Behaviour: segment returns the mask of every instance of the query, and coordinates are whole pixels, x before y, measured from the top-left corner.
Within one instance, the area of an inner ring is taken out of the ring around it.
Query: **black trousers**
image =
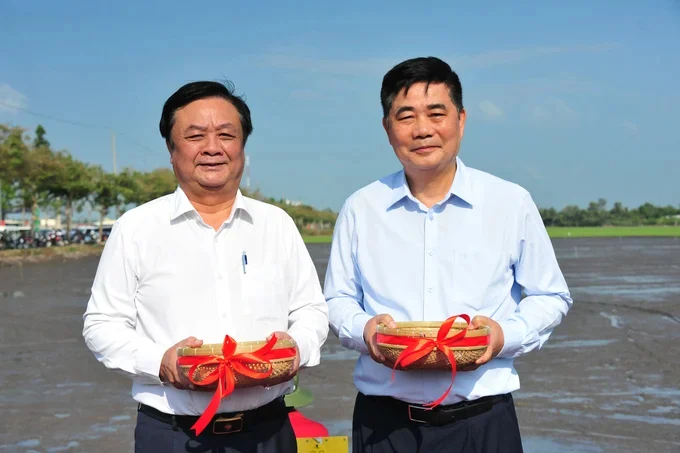
[[[214,434],[207,429],[199,436],[195,436],[193,431],[185,428],[174,427],[170,424],[158,420],[143,412],[138,412],[137,422],[135,430],[135,453],[280,453],[297,452],[296,438],[289,419],[285,413],[282,417],[251,424],[238,433],[222,434]]]
[[[443,453],[523,453],[518,423],[513,401],[511,396],[500,402],[495,403],[488,411],[446,424],[438,425],[417,422],[409,419],[407,404],[402,408],[392,400],[381,397],[371,397],[359,393],[355,404],[353,422],[353,453]]]

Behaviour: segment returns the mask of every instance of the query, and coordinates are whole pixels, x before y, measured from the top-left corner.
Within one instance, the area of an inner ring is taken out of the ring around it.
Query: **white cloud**
[[[551,116],[550,112],[544,106],[540,105],[535,105],[532,114],[534,119],[541,120],[548,118]]]
[[[530,111],[530,115],[533,121],[539,123],[544,124],[550,122],[562,122],[560,123],[569,122],[578,119],[578,113],[566,103],[563,99],[556,98],[547,100],[539,104],[533,106]]]
[[[507,93],[517,98],[524,98],[532,96],[548,96],[576,94],[580,94],[599,91],[597,85],[590,81],[581,79],[560,76],[557,77],[528,78],[517,82],[504,84]]]
[[[504,114],[503,110],[498,106],[489,100],[483,100],[479,105],[480,109],[487,119],[497,119],[503,116]]]
[[[293,70],[297,70],[338,75],[368,75],[383,74],[407,56],[389,58],[382,57],[378,58],[347,59],[319,58],[300,57],[298,50],[284,50],[278,52],[261,56],[259,60],[265,66]],[[603,43],[597,44],[566,46],[549,46],[519,49],[501,50],[493,50],[473,55],[451,56],[441,56],[443,60],[447,62],[457,71],[464,69],[484,68],[502,65],[511,65],[538,58],[569,53],[602,53],[616,47],[617,44]]]
[[[568,46],[548,46],[522,49],[500,50],[494,50],[485,52],[475,55],[452,58],[450,62],[453,68],[468,68],[489,67],[493,66],[514,64],[541,57],[570,53],[598,53],[607,51],[615,47],[615,44],[603,43],[603,44]]]
[[[0,84],[0,112],[16,113],[18,108],[26,108],[27,104],[27,99],[25,95],[15,90],[7,84]]]
[[[558,117],[577,117],[577,112],[573,109],[562,99],[553,99],[550,104],[553,106],[555,112]]]
[[[260,58],[260,59],[265,66],[293,70],[298,70],[321,73],[345,76],[350,75],[379,74],[387,71],[399,61],[388,59],[330,59],[319,59],[293,56],[289,55],[278,54],[276,55],[266,55]]]
[[[630,132],[635,135],[638,135],[639,131],[638,126],[634,123],[630,121],[624,121],[623,126],[626,129]]]

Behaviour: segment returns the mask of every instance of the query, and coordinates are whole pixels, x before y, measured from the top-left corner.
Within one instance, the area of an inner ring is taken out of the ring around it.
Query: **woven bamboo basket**
[[[295,357],[270,360],[272,371],[269,377],[262,379],[256,379],[239,373],[231,367],[235,380],[235,388],[241,388],[259,386],[270,387],[288,381],[294,377],[293,369]],[[222,344],[209,344],[196,348],[185,347],[177,349],[177,356],[222,356]],[[251,341],[247,342],[239,342],[234,354],[251,353],[256,351],[265,345],[267,341]],[[199,382],[217,368],[218,364],[198,366],[194,372],[193,379]],[[296,348],[295,341],[286,339],[277,341],[273,349]],[[250,369],[257,372],[267,372],[268,368],[267,364],[245,364]],[[215,390],[218,384],[214,383],[210,385],[196,386],[196,390]],[[191,366],[179,366],[184,377],[188,377]]]
[[[377,326],[377,333],[387,335],[403,337],[436,339],[442,322],[397,322],[397,328],[391,329],[381,324]],[[398,369],[406,370],[417,369],[451,370],[452,366],[446,354],[435,348],[433,351],[405,368],[400,365]],[[456,346],[450,348],[454,355],[457,367],[472,364],[484,354],[488,345],[462,347]],[[454,323],[447,337],[453,336],[463,330],[467,331],[464,338],[472,338],[490,335],[490,328],[486,326],[468,330],[466,323]],[[378,343],[379,350],[388,361],[395,363],[400,354],[407,346]]]

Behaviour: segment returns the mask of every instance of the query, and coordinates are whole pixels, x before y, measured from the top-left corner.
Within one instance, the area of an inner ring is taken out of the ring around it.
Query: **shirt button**
[[[428,292],[432,293],[434,289],[431,287],[429,289],[428,287]]]
[[[221,318],[225,318],[227,317],[227,313],[226,312],[222,312],[221,314],[220,312],[220,316]]]
[[[435,253],[434,252],[433,250],[429,250],[428,254],[431,256]]]

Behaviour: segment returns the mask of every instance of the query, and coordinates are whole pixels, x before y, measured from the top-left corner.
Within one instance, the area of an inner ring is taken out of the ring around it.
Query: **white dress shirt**
[[[185,415],[201,415],[208,405],[213,392],[179,390],[168,384],[162,384],[158,376],[162,357],[168,348],[187,337],[193,336],[208,343],[222,343],[227,333],[237,341],[263,340],[274,331],[287,331],[298,344],[302,365],[310,367],[319,364],[320,349],[328,333],[327,308],[313,263],[293,220],[282,209],[242,196],[239,190],[230,216],[217,231],[204,222],[180,187],[175,192],[133,209],[121,216],[114,226],[103,251],[84,318],[84,339],[98,361],[133,378],[132,393],[135,400],[166,413]],[[247,410],[261,406],[290,391],[291,381],[270,388],[258,387],[236,390],[222,401],[217,413]],[[244,273],[243,253],[248,259]]]
[[[451,392],[442,404],[453,404],[462,400],[511,392],[519,388],[519,378],[513,366],[513,358],[542,345],[570,308],[572,300],[538,211],[528,192],[519,186],[480,171],[467,168],[459,158],[457,172],[449,192],[442,201],[428,208],[411,194],[403,171],[388,176],[361,189],[348,198],[340,212],[335,229],[324,290],[329,307],[331,327],[345,346],[362,352],[355,367],[354,382],[360,392],[370,395],[386,395],[417,404],[432,402],[441,396],[450,383],[452,373],[444,371],[397,371],[395,381],[391,380],[392,369],[370,359],[363,337],[364,328],[370,317],[388,312],[396,321],[442,321],[455,314],[484,315],[497,321],[504,331],[505,345],[497,358],[473,372],[458,372]]]

